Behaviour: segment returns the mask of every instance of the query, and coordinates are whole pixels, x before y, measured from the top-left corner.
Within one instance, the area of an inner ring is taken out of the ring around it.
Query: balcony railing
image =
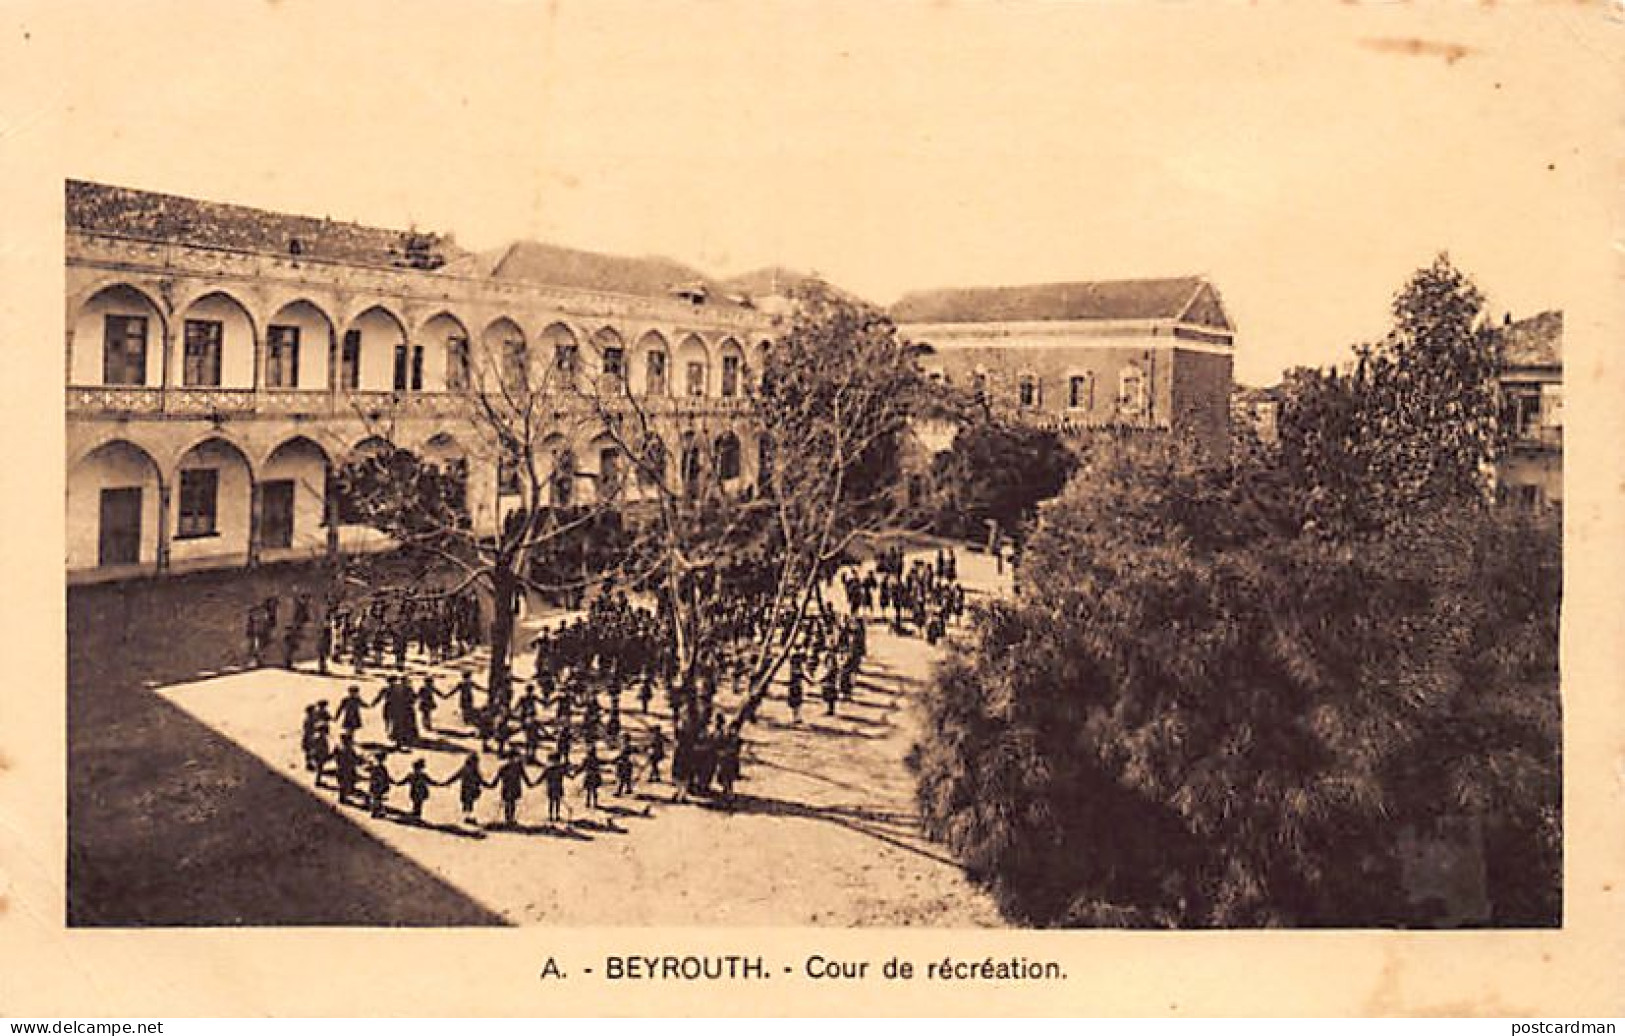
[[[404,418],[453,419],[470,415],[471,399],[463,392],[326,391],[314,390],[119,386],[70,386],[67,390],[67,410],[73,414],[116,415],[150,415],[180,418],[234,416],[310,417],[373,417],[389,414]],[[680,417],[735,416],[748,413],[752,404],[748,398],[690,397],[639,397],[636,401],[648,414]],[[562,417],[591,413],[599,404],[592,400],[562,394],[546,408]],[[613,412],[630,408],[631,400],[604,399],[604,408]]]
[[[1538,425],[1520,429],[1515,433],[1512,444],[1514,448],[1529,450],[1561,449],[1563,444],[1562,425]]]
[[[256,410],[256,393],[251,389],[205,388],[171,388],[164,391],[164,409],[167,413],[204,416],[208,415],[252,413]]]
[[[157,414],[163,410],[163,390],[156,388],[125,386],[107,386],[103,387],[69,387],[67,391],[67,407],[70,412],[83,412],[113,414]]]

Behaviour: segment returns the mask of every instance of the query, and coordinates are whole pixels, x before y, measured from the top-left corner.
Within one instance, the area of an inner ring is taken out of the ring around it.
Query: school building
[[[473,528],[490,530],[520,498],[512,468],[484,441],[472,413],[487,370],[537,385],[564,369],[602,386],[605,378],[653,420],[660,450],[686,474],[704,459],[725,486],[755,480],[764,448],[752,425],[746,390],[788,310],[787,289],[801,275],[775,268],[720,282],[670,260],[613,256],[527,241],[475,254],[445,235],[375,227],[80,181],[66,184],[66,567],[70,583],[303,558],[389,546],[376,531],[351,523],[331,479],[350,457],[397,447],[462,474]],[[1199,278],[925,291],[904,297],[891,311],[906,338],[929,345],[928,372],[978,388],[992,405],[1064,432],[1107,426],[1181,432],[1222,450],[1227,439],[1233,331],[1216,291]],[[533,439],[543,467],[568,473],[549,487],[556,501],[588,499],[629,467],[591,400],[564,392],[543,411],[551,426]]]
[[[491,362],[543,381],[549,364],[623,381],[658,429],[668,456],[688,462],[702,440],[725,481],[753,479],[760,445],[749,432],[744,386],[773,332],[774,318],[675,262],[601,255],[527,242],[485,253],[467,253],[446,237],[298,216],[72,180],[66,185],[66,568],[71,582],[297,558],[386,545],[372,530],[345,524],[329,475],[348,458],[390,443],[466,473],[466,504],[475,528],[490,528],[518,498],[515,479],[477,439],[470,388]],[[592,403],[563,393],[546,415],[557,426],[536,441],[591,494],[619,453],[582,412]]]
[[[931,347],[926,364],[932,375],[972,390],[998,413],[1070,436],[1104,428],[1157,431],[1187,436],[1218,457],[1228,449],[1235,330],[1214,287],[1201,277],[1170,278],[931,290],[905,295],[891,311],[905,337]]]
[[[1560,507],[1563,496],[1563,416],[1563,312],[1546,311],[1515,322],[1508,313],[1495,331],[1498,347],[1498,383],[1503,421],[1509,433],[1508,444],[1496,466],[1498,496],[1507,504],[1539,512]]]

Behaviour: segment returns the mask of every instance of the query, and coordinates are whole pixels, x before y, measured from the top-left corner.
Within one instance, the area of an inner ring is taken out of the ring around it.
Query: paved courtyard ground
[[[76,775],[85,822],[75,834],[84,882],[73,890],[81,924],[504,924],[985,926],[1001,923],[990,898],[970,885],[945,851],[920,836],[905,756],[914,741],[920,685],[937,653],[917,637],[897,637],[872,623],[869,654],[854,696],[832,719],[813,695],[794,725],[782,700],[771,701],[748,734],[743,778],[733,810],[709,802],[673,803],[670,784],[642,784],[633,798],[602,795],[603,810],[587,811],[572,780],[569,824],[547,825],[541,789],[527,793],[517,830],[462,826],[453,788],[437,789],[421,825],[337,805],[333,789],[313,787],[299,757],[298,728],[306,702],[340,697],[350,677],[273,669],[227,672],[132,693],[132,716],[118,722],[163,760],[83,788],[96,774]],[[449,706],[440,713],[442,730],[419,751],[434,776],[448,776],[472,742]],[[960,551],[962,580],[984,594],[1002,585],[989,559]],[[459,666],[413,665],[413,677],[432,671],[449,687]],[[97,819],[120,829],[117,846],[98,847]],[[124,882],[100,848],[131,855]],[[627,728],[637,734],[647,725],[628,696]],[[500,805],[489,791],[478,812],[489,825]],[[391,754],[390,772],[403,775],[411,761]],[[382,739],[373,713],[361,740]]]

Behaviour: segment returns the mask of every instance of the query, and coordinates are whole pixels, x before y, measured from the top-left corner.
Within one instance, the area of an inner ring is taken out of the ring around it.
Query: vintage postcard
[[[164,2],[7,5],[0,153],[6,374],[6,696],[0,703],[0,1011],[8,1016],[790,1014],[1606,1016],[1625,1012],[1621,558],[1620,8],[1616,5],[704,2]]]

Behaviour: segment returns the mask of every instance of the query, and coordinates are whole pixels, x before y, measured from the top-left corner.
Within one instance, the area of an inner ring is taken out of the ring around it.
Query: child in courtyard
[[[459,799],[465,824],[476,825],[475,807],[484,789],[487,785],[480,768],[480,755],[469,751],[460,769],[443,783],[457,783],[459,787]]]
[[[394,783],[388,771],[386,755],[382,749],[376,752],[368,774],[368,798],[371,815],[376,818],[383,817],[387,810],[387,800],[389,792]]]
[[[617,783],[614,794],[618,797],[633,794],[633,783],[636,752],[632,744],[631,738],[628,734],[622,738],[620,751],[615,760]]]
[[[437,782],[432,781],[426,770],[426,764],[423,759],[415,760],[409,773],[397,783],[407,787],[411,806],[411,817],[414,822],[421,823],[423,818],[423,806],[429,797],[431,786]]]

